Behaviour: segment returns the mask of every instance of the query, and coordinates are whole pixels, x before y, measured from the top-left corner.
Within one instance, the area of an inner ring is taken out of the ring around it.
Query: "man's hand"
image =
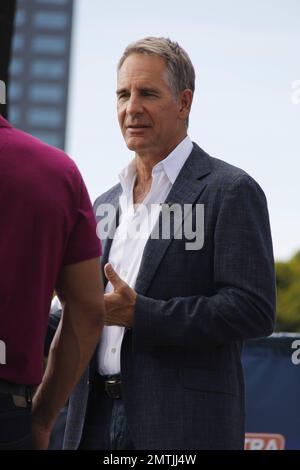
[[[106,264],[104,268],[105,274],[108,280],[112,284],[114,291],[104,295],[105,309],[106,307],[105,325],[110,326],[116,325],[131,328],[133,325],[134,310],[137,294],[130,286],[121,279],[110,264]]]
[[[34,415],[33,414],[32,423],[32,441],[33,449],[38,450],[47,450],[48,448],[51,434],[51,430],[47,429],[40,423],[34,419]]]

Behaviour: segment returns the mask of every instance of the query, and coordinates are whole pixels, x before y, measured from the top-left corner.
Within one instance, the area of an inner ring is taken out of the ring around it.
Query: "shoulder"
[[[25,191],[30,190],[40,194],[40,201],[45,205],[48,199],[50,205],[54,200],[56,204],[67,204],[77,207],[82,198],[85,194],[85,185],[79,169],[73,160],[63,151],[57,148],[53,147],[22,131],[13,128],[9,128],[7,143],[3,155],[7,162],[13,162],[13,165],[8,166],[19,182],[19,189]]]
[[[213,190],[221,193],[238,188],[252,188],[262,192],[261,188],[254,178],[244,170],[225,161],[219,158],[214,157],[208,154],[195,144],[194,143],[195,148],[199,153],[199,155],[209,163],[210,171],[209,175],[207,176],[209,185]]]
[[[214,159],[215,170],[211,176],[211,191],[215,194],[220,206],[224,204],[230,204],[230,208],[234,205],[241,207],[251,205],[266,206],[267,203],[265,193],[255,179],[245,171],[239,168],[222,161],[218,159]]]
[[[77,174],[77,167],[73,160],[62,150],[47,144],[27,133],[12,127],[7,129],[7,145],[5,150],[16,157],[28,158],[31,164],[56,168],[58,172],[62,172],[67,168],[68,168]]]

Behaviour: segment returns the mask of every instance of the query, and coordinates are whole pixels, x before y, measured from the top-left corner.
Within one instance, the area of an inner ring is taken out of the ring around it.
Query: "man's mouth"
[[[150,127],[149,125],[139,124],[135,125],[127,125],[126,128],[129,129],[141,129]]]

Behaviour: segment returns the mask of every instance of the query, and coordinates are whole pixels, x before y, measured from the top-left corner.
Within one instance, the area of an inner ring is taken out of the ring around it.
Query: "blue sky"
[[[118,181],[117,175],[132,157],[124,143],[118,127],[115,104],[116,64],[126,45],[134,40],[149,35],[167,36],[179,42],[188,52],[196,69],[196,88],[190,120],[189,136],[212,155],[242,168],[251,174],[263,188],[268,199],[275,254],[276,259],[287,259],[300,249],[300,104],[292,104],[292,83],[300,79],[300,0],[177,0],[127,1],[75,0],[75,10],[67,150],[79,167],[86,181],[92,200]]]

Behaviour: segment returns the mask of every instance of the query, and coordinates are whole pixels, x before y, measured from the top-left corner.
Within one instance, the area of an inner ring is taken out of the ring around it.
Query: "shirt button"
[[[116,348],[112,348],[111,351],[113,354],[116,353]]]
[[[122,270],[121,274],[121,278],[126,278],[128,273],[127,270]]]

